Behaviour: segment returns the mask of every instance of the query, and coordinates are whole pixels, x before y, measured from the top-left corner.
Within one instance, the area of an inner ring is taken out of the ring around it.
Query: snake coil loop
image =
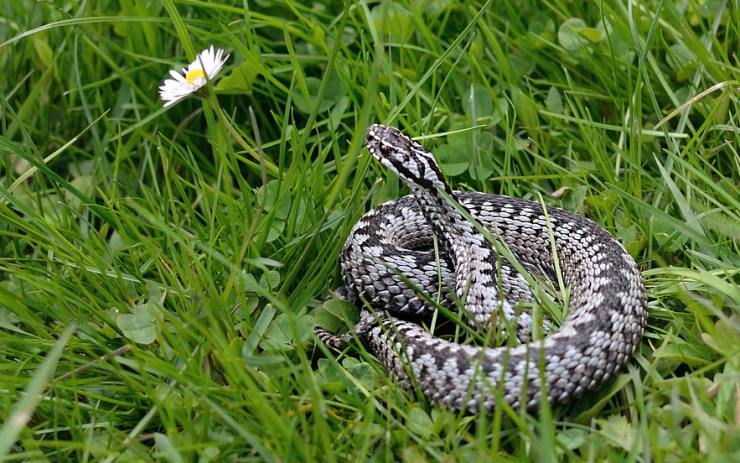
[[[515,407],[535,408],[541,399],[555,404],[565,402],[605,383],[629,360],[640,341],[646,321],[646,300],[644,282],[633,258],[604,229],[586,218],[555,208],[549,208],[546,215],[538,203],[498,195],[453,191],[444,179],[431,153],[396,129],[375,124],[368,129],[367,146],[370,153],[407,183],[413,194],[386,203],[368,212],[354,227],[341,253],[341,270],[346,285],[339,294],[355,302],[360,294],[373,310],[363,309],[360,321],[350,333],[335,335],[317,328],[318,337],[331,347],[340,348],[356,335],[405,388],[419,387],[428,399],[451,409],[470,411],[491,410],[500,399]],[[559,329],[538,341],[530,341],[533,321],[530,313],[515,311],[517,302],[532,302],[531,290],[525,280],[460,210],[468,212],[496,237],[500,238],[527,272],[554,280],[556,275],[550,239],[552,235],[563,278],[571,293],[569,312]],[[480,347],[457,344],[434,336],[409,320],[410,316],[426,316],[434,310],[425,300],[436,300],[453,311],[460,300],[465,320],[473,326],[485,326],[495,317],[502,329],[513,326],[522,345],[498,347]],[[443,251],[442,259],[436,259],[431,245],[436,236]]]

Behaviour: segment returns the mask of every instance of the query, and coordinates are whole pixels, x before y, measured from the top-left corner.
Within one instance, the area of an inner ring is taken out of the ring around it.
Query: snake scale
[[[360,319],[351,332],[337,335],[317,327],[317,336],[330,347],[340,349],[356,337],[382,362],[392,376],[407,389],[419,388],[427,399],[448,408],[472,413],[491,409],[502,400],[515,408],[523,406],[534,410],[542,399],[554,404],[569,401],[604,384],[628,361],[640,341],[646,320],[646,299],[644,283],[635,261],[607,231],[588,219],[556,208],[543,209],[538,203],[493,194],[453,191],[444,179],[430,152],[395,128],[375,124],[368,129],[367,144],[370,154],[405,181],[413,194],[384,204],[367,212],[353,228],[341,253],[341,270],[345,284],[338,294],[362,307]],[[539,340],[532,340],[533,316],[519,304],[534,300],[527,281],[482,233],[481,225],[506,247],[527,272],[557,282],[557,268],[552,257],[553,241],[563,282],[571,290],[568,312],[560,327]],[[503,334],[515,336],[521,344],[487,347],[459,344],[433,335],[412,320],[435,311],[432,301],[459,313],[473,327],[499,328]]]

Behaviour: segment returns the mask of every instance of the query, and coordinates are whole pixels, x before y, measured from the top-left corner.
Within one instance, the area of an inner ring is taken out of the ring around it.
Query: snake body
[[[643,280],[634,260],[610,234],[589,219],[555,208],[544,210],[538,203],[497,195],[451,190],[429,152],[396,129],[376,124],[368,129],[367,144],[370,153],[407,183],[413,195],[388,202],[368,212],[354,227],[341,253],[341,269],[345,284],[339,294],[363,306],[360,320],[350,333],[338,335],[318,329],[317,334],[329,347],[340,348],[356,336],[385,366],[391,375],[407,389],[419,388],[427,399],[451,409],[469,411],[490,410],[502,400],[513,407],[535,408],[542,399],[554,404],[566,402],[604,384],[629,360],[640,341],[646,320],[646,298]],[[563,282],[570,291],[570,305],[560,328],[540,340],[531,340],[534,327],[533,316],[516,304],[533,302],[533,294],[526,280],[482,232],[481,225],[506,247],[527,273],[557,281],[558,269],[552,256],[554,248]],[[411,320],[431,313],[436,309],[431,301],[459,312],[470,326],[494,328],[524,343],[497,347],[462,345],[435,336]]]

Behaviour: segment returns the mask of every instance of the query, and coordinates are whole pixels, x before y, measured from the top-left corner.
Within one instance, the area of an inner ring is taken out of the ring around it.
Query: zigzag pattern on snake
[[[640,342],[646,319],[646,300],[644,283],[634,260],[608,232],[586,218],[553,207],[544,211],[538,203],[497,195],[451,190],[429,152],[396,129],[376,124],[368,129],[367,144],[369,152],[407,184],[413,194],[384,204],[368,212],[354,227],[341,253],[341,268],[345,285],[338,293],[362,307],[360,320],[351,332],[339,336],[317,328],[318,338],[337,350],[356,337],[383,363],[391,375],[408,389],[420,388],[426,398],[448,408],[472,412],[491,409],[501,400],[515,407],[535,408],[543,398],[554,404],[566,402],[604,384],[627,362]],[[562,276],[571,296],[567,315],[560,328],[540,340],[532,341],[533,320],[530,312],[518,310],[517,303],[532,301],[532,293],[526,281],[461,211],[466,211],[508,248],[526,271],[555,281],[556,270],[551,251],[552,235]],[[514,335],[523,343],[515,346],[485,347],[458,344],[434,336],[408,318],[427,315],[435,309],[426,301],[435,300],[451,310],[460,311],[468,324],[475,327],[496,327],[502,332]],[[439,259],[435,258],[434,238],[439,242]]]

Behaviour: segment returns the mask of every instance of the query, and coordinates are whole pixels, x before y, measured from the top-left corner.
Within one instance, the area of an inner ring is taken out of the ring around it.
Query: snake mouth
[[[368,128],[366,139],[366,145],[371,155],[387,167],[395,171],[407,171],[406,164],[411,158],[407,153],[413,148],[422,149],[419,145],[396,129],[375,124]],[[409,172],[410,178],[414,177]]]

